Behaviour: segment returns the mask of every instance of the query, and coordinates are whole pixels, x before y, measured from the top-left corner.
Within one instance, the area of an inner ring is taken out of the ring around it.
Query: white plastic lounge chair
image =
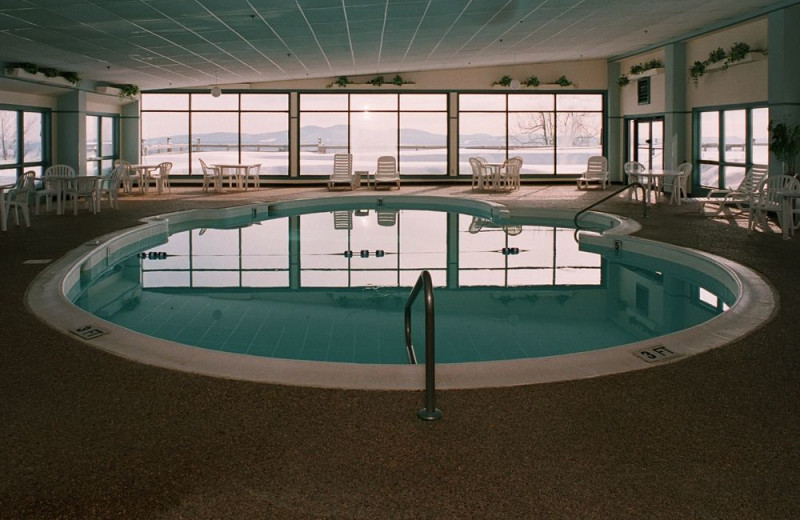
[[[767,213],[776,212],[781,230],[786,226],[794,227],[794,222],[783,222],[783,207],[784,199],[779,192],[800,192],[800,181],[793,176],[785,175],[772,175],[762,179],[755,191],[749,207],[748,230],[752,230],[759,225],[765,230],[767,223]]]
[[[608,170],[608,163],[606,158],[602,156],[593,156],[588,159],[586,170],[583,172],[582,176],[577,179],[577,188],[587,187],[591,183],[599,183],[602,189],[605,190],[606,186],[610,184],[610,174]]]
[[[740,184],[736,188],[730,189],[713,189],[709,191],[705,197],[697,198],[695,200],[700,203],[700,211],[707,216],[714,216],[719,214],[727,207],[735,207],[742,212],[752,201],[755,192],[762,180],[767,177],[768,171],[766,165],[754,165],[747,170]],[[711,205],[714,209],[706,209]]]
[[[395,157],[391,156],[380,156],[377,161],[377,168],[374,175],[373,182],[374,189],[378,189],[381,184],[388,184],[390,188],[394,185],[399,189],[400,187],[400,178],[397,170]]]
[[[327,185],[328,189],[332,190],[338,187],[345,187],[352,190],[360,187],[360,176],[354,175],[352,167],[352,154],[335,154],[333,171],[330,176]]]

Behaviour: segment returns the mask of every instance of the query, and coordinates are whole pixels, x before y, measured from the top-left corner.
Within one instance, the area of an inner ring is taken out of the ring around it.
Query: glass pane
[[[114,130],[115,118],[109,117],[100,117],[101,131],[101,137],[102,141],[101,150],[102,157],[112,157],[114,154]]]
[[[99,175],[99,161],[95,160],[87,160],[86,165],[86,174],[89,176],[94,176]]]
[[[351,137],[350,146],[353,157],[353,170],[375,171],[378,156],[388,155],[396,156],[397,150],[398,128],[397,113],[364,112],[364,113],[351,113],[351,127],[350,131]]]
[[[18,162],[17,155],[18,140],[17,131],[18,111],[0,110],[0,164],[13,164]]]
[[[241,110],[265,110],[288,111],[288,94],[259,94],[241,93]]]
[[[317,110],[348,110],[348,98],[347,94],[300,94],[300,108],[302,111]]]
[[[189,94],[149,94],[143,93],[141,96],[141,110],[188,110],[189,106]]]
[[[173,162],[173,168],[171,173],[177,170],[186,172],[186,158],[184,157],[182,166],[174,162],[176,148],[186,154],[187,139],[189,132],[188,119],[188,112],[142,112],[141,117],[142,137],[142,144],[141,159],[144,164],[156,164],[167,161]]]
[[[288,175],[289,162],[288,127],[288,113],[264,113],[241,113],[241,124],[242,162],[250,164],[261,163],[260,175]]]
[[[43,147],[42,138],[42,116],[41,112],[23,112],[23,148],[25,156],[22,162],[28,162],[41,161],[43,156],[42,151]]]
[[[447,94],[400,94],[400,110],[420,110],[447,111]]]
[[[568,113],[557,113],[556,129],[557,139],[557,159],[556,174],[572,174],[584,172],[589,157],[598,155],[602,155],[602,113]]]
[[[239,110],[239,94],[222,94],[218,97],[214,97],[209,93],[196,94],[191,94],[191,106],[192,110]]]
[[[484,111],[506,111],[506,95],[502,94],[459,94],[459,111],[473,111],[477,110]]]
[[[350,102],[350,108],[352,111],[361,110],[397,110],[398,104],[398,94],[352,94]]]
[[[769,138],[768,126],[769,120],[769,108],[757,108],[752,110],[752,163],[764,165],[768,164],[769,158],[769,152],[768,148]]]
[[[719,112],[702,112],[700,115],[700,159],[710,161],[720,161],[719,146]]]
[[[509,111],[550,111],[554,110],[554,102],[555,98],[553,94],[515,94],[509,96],[508,101],[509,107]]]
[[[402,174],[426,175],[447,174],[447,113],[406,113],[400,112],[400,146],[399,169]]]
[[[746,121],[746,110],[724,111],[724,120],[725,136],[724,141],[725,145],[724,154],[724,162],[730,162],[744,164],[746,159],[746,138],[747,134]]]
[[[87,160],[96,159],[99,155],[98,137],[99,133],[100,118],[96,116],[86,116],[86,156]]]
[[[209,165],[218,164],[236,164],[242,162],[239,153],[239,139],[238,113],[225,113],[193,112],[191,120],[191,132],[192,144],[197,151],[204,150],[203,158]],[[181,146],[177,147],[174,159],[164,159],[173,162],[173,173],[176,169],[185,174],[188,170],[188,150],[181,142]]]
[[[334,153],[348,153],[348,113],[323,113],[301,113],[300,120],[300,175],[311,175],[330,174],[332,170]]]
[[[553,174],[554,170],[553,166],[555,145],[554,133],[555,129],[555,115],[551,112],[520,112],[509,114],[509,156],[520,156],[523,160],[523,166],[521,173]]]
[[[700,164],[700,185],[705,187],[718,188],[724,188],[724,186],[719,186],[719,166],[715,164]]]
[[[43,157],[43,142],[42,138],[43,128],[43,117],[41,112],[24,112],[24,127],[23,132],[24,158],[24,162],[28,162],[41,161]]]
[[[724,167],[725,181],[725,186],[729,188],[734,188],[740,185],[745,175],[746,169],[745,167],[729,166]]]
[[[593,111],[602,111],[603,107],[603,98],[601,94],[556,94],[557,110],[561,111],[568,110]]]
[[[471,175],[472,170],[469,164],[469,158],[477,156],[484,157],[490,163],[503,162],[506,158],[506,120],[505,113],[461,113],[459,117],[459,175]]]
[[[661,120],[652,121],[651,132],[651,154],[650,161],[652,168],[663,168],[664,166],[663,142],[664,124]]]
[[[16,182],[17,178],[17,172],[16,168],[9,168],[5,169],[0,169],[0,184],[12,184]],[[37,174],[37,178],[41,176],[40,174]]]

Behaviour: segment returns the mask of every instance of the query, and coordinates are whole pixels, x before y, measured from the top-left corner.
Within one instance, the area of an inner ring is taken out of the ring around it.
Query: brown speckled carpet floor
[[[598,208],[635,218],[644,225],[639,235],[727,256],[761,272],[778,289],[781,307],[770,324],[733,344],[671,364],[609,377],[513,388],[438,392],[438,402],[445,418],[432,424],[417,419],[416,412],[423,404],[423,392],[346,391],[276,386],[210,378],[141,365],[99,351],[41,323],[24,307],[24,291],[44,266],[23,264],[28,259],[55,259],[89,239],[136,224],[140,217],[189,208],[224,206],[250,200],[272,200],[330,195],[322,188],[271,188],[241,193],[208,195],[188,186],[163,196],[129,196],[120,199],[120,209],[91,213],[34,216],[29,230],[12,225],[0,237],[2,303],[0,314],[0,519],[576,519],[800,519],[800,237],[784,242],[778,232],[746,232],[746,218],[703,218],[695,205],[657,205],[642,219],[640,206],[616,197]],[[529,185],[514,194],[479,196],[462,186],[408,186],[401,193],[480,197],[517,204],[579,208],[609,192],[576,190],[573,185]]]

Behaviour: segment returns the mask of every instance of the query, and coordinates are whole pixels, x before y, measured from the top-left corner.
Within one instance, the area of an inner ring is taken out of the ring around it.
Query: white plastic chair
[[[380,156],[377,160],[377,167],[374,176],[373,181],[374,188],[377,190],[380,184],[388,184],[390,188],[394,185],[399,189],[400,187],[400,178],[397,170],[395,156]]]
[[[161,194],[165,188],[169,191],[171,191],[169,180],[169,174],[172,167],[173,166],[171,162],[163,162],[158,165],[158,169],[149,173],[148,178],[145,182],[147,186],[151,181],[155,181],[157,193]]]
[[[781,230],[787,225],[794,229],[794,222],[783,222],[783,204],[792,202],[781,196],[780,192],[800,192],[800,181],[793,176],[785,175],[773,175],[762,179],[755,191],[754,196],[749,207],[748,230],[752,230],[759,225],[765,230],[767,226],[767,213],[776,212]]]
[[[109,176],[100,180],[97,196],[97,210],[99,213],[103,195],[106,195],[111,209],[118,209],[118,197],[120,189],[125,179],[129,173],[129,163],[122,161],[112,171]]]
[[[727,207],[733,206],[742,211],[752,202],[756,190],[763,179],[767,177],[769,168],[765,165],[753,165],[746,173],[739,185],[731,189],[711,189],[704,197],[695,199],[700,203],[700,209],[702,213],[708,216],[714,216],[719,214]],[[713,211],[708,211],[706,207],[710,205],[717,208]]]
[[[501,170],[501,188],[513,191],[520,188],[520,173],[523,162],[521,157],[516,156],[510,158],[505,161]]]
[[[352,167],[352,154],[334,154],[334,164],[333,171],[328,179],[327,188],[330,190],[340,186],[346,187],[352,190],[360,187],[360,176],[354,175]]]
[[[218,171],[216,167],[208,166],[202,158],[199,160],[203,172],[202,187],[203,191],[207,192],[210,186],[213,186],[214,191],[220,191],[222,187],[221,184],[221,179]]]
[[[646,171],[645,165],[637,161],[628,161],[623,165],[623,170],[628,179],[628,183],[639,182],[645,187],[645,193],[649,192],[650,187],[648,179],[639,177],[641,176],[637,175]],[[638,193],[631,193],[637,191],[634,189],[628,189],[628,201],[634,195],[638,201]]]
[[[671,191],[669,203],[672,204],[680,205],[682,200],[686,200],[688,197],[688,184],[689,184],[693,167],[691,163],[683,162],[676,169],[681,172],[680,175],[671,178],[668,186]]]
[[[251,181],[255,190],[260,189],[260,173],[261,163],[257,164],[253,164],[248,166],[244,177],[244,187],[246,191],[251,183]]]
[[[580,189],[584,187],[588,188],[588,184],[598,182],[604,191],[609,184],[610,186],[610,174],[608,168],[608,160],[603,156],[593,156],[588,159],[586,170],[583,172],[582,176],[577,179],[577,188]]]
[[[35,171],[27,171],[17,179],[16,185],[6,193],[1,203],[5,205],[5,213],[9,216],[9,211],[13,208],[14,212],[15,222],[18,226],[20,224],[19,215],[19,210],[22,210],[24,220],[26,227],[30,227],[30,212],[29,207],[31,194],[35,191]]]
[[[84,199],[88,208],[93,214],[97,213],[99,204],[98,200],[99,186],[101,179],[95,176],[76,176],[74,179],[70,180],[64,192],[65,198],[72,201],[73,209],[73,214],[77,216],[78,208],[78,203],[80,199]]]
[[[62,198],[62,192],[63,182],[50,179],[48,178],[53,176],[62,177],[75,177],[76,173],[74,169],[70,166],[65,164],[56,164],[46,168],[44,174],[41,179],[44,188],[35,193],[35,214],[39,215],[40,202],[43,197],[45,200],[46,211],[51,211],[52,207],[52,201],[53,197]]]
[[[485,159],[478,157],[471,157],[469,160],[472,171],[472,190],[483,190],[486,186],[488,175],[485,164],[486,164]]]

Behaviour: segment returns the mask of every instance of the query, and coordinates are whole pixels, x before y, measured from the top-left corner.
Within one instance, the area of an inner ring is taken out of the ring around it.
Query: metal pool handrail
[[[639,182],[632,182],[607,196],[578,211],[575,215],[573,221],[576,232],[581,229],[578,223],[579,216],[603,202],[631,188],[639,187],[642,189],[643,217],[647,217],[647,209],[646,190],[644,185]]]
[[[426,378],[426,406],[417,413],[422,420],[436,420],[442,418],[442,412],[435,407],[435,366],[434,301],[433,286],[430,274],[426,269],[420,275],[406,302],[405,309],[405,334],[410,364],[417,364],[416,357],[413,346],[411,323],[411,307],[421,290],[424,290],[425,322],[425,332],[426,348],[425,352]]]

